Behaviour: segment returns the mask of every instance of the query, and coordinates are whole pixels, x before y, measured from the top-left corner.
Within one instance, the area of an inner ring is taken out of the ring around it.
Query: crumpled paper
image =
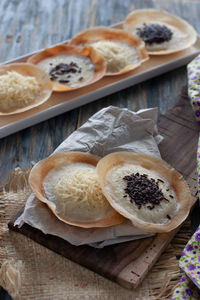
[[[87,152],[102,157],[110,153],[120,151],[128,151],[148,154],[160,158],[160,153],[157,145],[162,139],[157,130],[157,108],[141,110],[136,113],[129,110],[111,106],[101,110],[95,114],[83,125],[66,139],[53,153],[75,151]],[[134,227],[130,221],[121,224],[106,228],[92,228],[86,229],[66,224],[55,217],[45,204],[37,200],[33,194],[27,200],[23,214],[16,220],[15,225],[21,226],[26,223],[40,230],[44,233],[58,236],[74,245],[79,245],[88,244],[91,246],[100,248],[109,245],[121,242],[144,238],[153,235]]]

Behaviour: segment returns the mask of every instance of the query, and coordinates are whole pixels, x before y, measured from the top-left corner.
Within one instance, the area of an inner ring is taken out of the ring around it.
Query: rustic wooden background
[[[184,0],[90,0],[0,0],[0,64],[4,62],[29,53],[61,42],[70,38],[79,31],[95,25],[101,25],[108,26],[120,22],[135,8],[155,8],[165,10],[182,17],[193,25],[198,32],[200,32],[200,1]],[[67,137],[78,127],[82,124],[94,113],[104,107],[109,105],[113,105],[121,107],[126,107],[132,110],[137,110],[140,108],[159,106],[159,113],[164,113],[176,103],[179,97],[182,86],[186,84],[187,80],[186,73],[186,67],[182,67],[168,73],[109,96],[36,125],[4,138],[0,140],[0,186],[7,181],[7,177],[12,170],[16,167],[26,168],[30,166],[32,161],[36,162],[41,159],[47,156]],[[192,218],[198,221],[198,217],[196,213],[196,218]]]
[[[158,1],[148,0],[53,0],[33,0],[29,1],[23,0],[0,0],[0,64],[6,61],[66,40],[70,38],[76,33],[86,28],[96,25],[103,25],[107,26],[122,21],[133,9],[137,8],[154,7],[158,9],[163,9],[182,17],[194,25],[197,31],[200,31],[200,1],[162,0]],[[32,161],[36,162],[50,154],[57,146],[79,126],[85,122],[92,114],[104,107],[110,105],[114,105],[122,107],[126,107],[132,110],[138,110],[139,108],[159,106],[159,113],[163,113],[175,104],[180,94],[181,87],[186,83],[186,68],[182,67],[178,69],[106,97],[92,103],[66,113],[47,121],[41,123],[4,138],[0,140],[0,182],[4,183],[11,170],[18,166],[24,168],[29,167]]]

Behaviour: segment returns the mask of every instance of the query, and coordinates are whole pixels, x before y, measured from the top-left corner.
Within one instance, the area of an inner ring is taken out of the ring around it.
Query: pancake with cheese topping
[[[110,73],[115,73],[119,72],[124,69],[127,65],[131,64],[133,65],[137,64],[139,58],[136,49],[133,49],[129,44],[124,42],[114,41],[104,40],[106,41],[98,41],[90,45],[96,50],[103,56],[107,63],[107,72]]]
[[[45,202],[52,211],[58,218],[66,223],[82,227],[106,227],[121,223],[125,219],[115,211],[104,196],[98,181],[96,170],[96,165],[99,160],[99,158],[93,155],[79,152],[70,152],[68,153],[61,153],[53,155],[35,165],[30,173],[29,180],[30,185],[37,198],[43,202]]]
[[[48,77],[45,72],[36,66],[26,63],[13,63],[0,66],[0,115],[4,116],[9,115],[21,113],[34,108],[42,104],[47,101],[50,97],[52,92],[52,88],[51,83]]]
[[[107,70],[106,75],[114,75],[112,76],[123,74],[132,70],[138,67],[149,58],[145,49],[144,44],[140,39],[136,36],[131,35],[130,33],[123,30],[103,27],[94,27],[77,34],[70,42],[70,45],[80,46],[81,45],[90,45],[98,52],[103,56],[107,64]]]

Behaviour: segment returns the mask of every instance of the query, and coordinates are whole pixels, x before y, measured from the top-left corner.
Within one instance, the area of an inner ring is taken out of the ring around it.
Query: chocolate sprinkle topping
[[[67,80],[61,79],[60,78],[59,83],[69,83],[71,81]]]
[[[147,205],[146,207],[151,210],[157,205],[159,205],[161,201],[165,199],[165,198],[161,190],[158,185],[158,182],[151,178],[149,179],[147,175],[145,174],[141,175],[138,173],[135,174],[133,173],[122,178],[127,181],[127,187],[124,189],[125,193],[129,195],[131,203],[135,202],[135,203],[138,207],[140,209],[142,205]]]
[[[143,24],[143,27],[141,28],[137,28],[137,33],[139,36],[145,43],[150,45],[154,43],[160,44],[167,41],[170,41],[172,37],[173,33],[166,25],[155,24],[151,24],[149,25]]]
[[[163,184],[164,182],[164,181],[158,178],[158,181],[162,182]]]
[[[56,80],[59,75],[63,75],[71,73],[81,73],[82,69],[75,63],[73,62],[69,63],[71,64],[61,63],[52,68],[49,74],[51,80]],[[59,82],[62,83],[67,83],[64,79],[60,79]],[[69,78],[68,75],[67,77]]]
[[[169,202],[169,200],[165,198],[162,199],[164,200],[168,202]]]

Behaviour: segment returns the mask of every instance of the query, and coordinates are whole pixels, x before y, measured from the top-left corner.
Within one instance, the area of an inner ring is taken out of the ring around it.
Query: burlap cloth
[[[1,189],[0,194],[0,262],[1,266],[0,273],[0,285],[4,287],[12,296],[14,300],[32,300],[30,299],[39,300],[90,299],[97,299],[152,300],[164,300],[169,299],[182,274],[178,266],[178,259],[187,241],[191,234],[190,230],[189,221],[186,221],[167,249],[161,256],[157,263],[151,270],[141,285],[136,289],[131,291],[125,289],[93,272],[86,269],[36,243],[28,238],[18,233],[9,231],[7,225],[9,221],[17,212],[25,202],[30,192],[27,182],[27,177],[30,170],[24,170],[16,169],[12,175],[7,185]]]

